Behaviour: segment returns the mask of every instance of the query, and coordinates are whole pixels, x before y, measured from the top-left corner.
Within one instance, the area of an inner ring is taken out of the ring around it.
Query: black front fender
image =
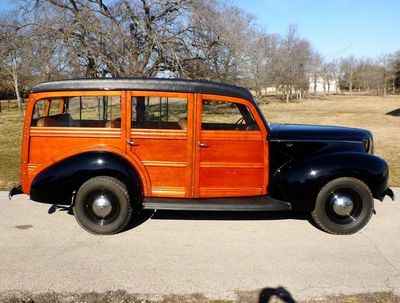
[[[320,155],[299,161],[291,161],[279,169],[275,175],[271,183],[270,192],[276,196],[292,203],[294,209],[312,211],[314,207],[317,195],[323,186],[331,180],[342,177],[354,177],[366,183],[375,198],[382,200],[388,187],[388,181],[389,171],[387,163],[382,159],[371,154],[355,152],[339,152]]]
[[[30,194],[31,199],[38,202],[63,204],[68,206],[71,202],[73,192],[78,190],[81,185],[87,180],[93,177],[102,175],[115,177],[125,184],[131,194],[141,194],[141,187],[138,175],[132,166],[123,158],[119,155],[107,152],[89,152],[76,155],[58,162],[47,168],[36,176],[31,185]]]

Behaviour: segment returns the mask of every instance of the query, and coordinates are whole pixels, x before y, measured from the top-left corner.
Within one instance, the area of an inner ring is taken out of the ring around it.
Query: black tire
[[[342,177],[328,182],[320,191],[317,197],[315,208],[312,214],[314,221],[320,228],[329,233],[341,235],[352,234],[360,230],[367,224],[371,217],[374,209],[374,201],[371,191],[365,183],[357,179],[348,177]]]
[[[90,233],[106,235],[118,233],[127,225],[130,220],[132,213],[132,208],[127,188],[120,180],[107,176],[99,176],[87,180],[78,190],[73,208],[75,217],[80,226]]]

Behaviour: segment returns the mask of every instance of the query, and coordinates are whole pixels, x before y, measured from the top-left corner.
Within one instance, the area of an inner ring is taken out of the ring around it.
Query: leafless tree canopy
[[[310,42],[302,38],[295,25],[289,25],[287,33],[283,35],[268,33],[257,25],[254,16],[228,2],[211,0],[17,0],[17,9],[0,17],[0,92],[4,95],[13,94],[20,100],[23,91],[35,83],[50,80],[81,77],[99,78],[104,77],[174,77],[212,80],[243,85],[258,95],[267,87],[277,87],[282,93],[282,97],[288,101],[295,96],[299,97],[316,87],[309,83],[323,78],[325,93],[333,93],[330,87],[330,79],[337,81],[338,86],[349,91],[362,90],[384,94],[395,92],[400,83],[400,53],[381,56],[375,59],[360,59],[352,57],[327,61],[312,47]]]

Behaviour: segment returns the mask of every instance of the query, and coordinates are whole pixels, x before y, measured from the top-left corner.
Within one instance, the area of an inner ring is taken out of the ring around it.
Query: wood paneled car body
[[[101,234],[111,234],[123,230],[135,212],[144,209],[255,211],[280,210],[294,210],[309,211],[318,225],[328,233],[347,234],[358,231],[368,222],[373,212],[374,198],[382,200],[385,195],[394,195],[388,187],[388,167],[385,161],[373,155],[373,139],[371,133],[365,130],[339,127],[268,124],[248,91],[239,87],[211,82],[164,79],[90,79],[60,81],[38,84],[32,88],[29,96],[23,133],[21,161],[21,186],[11,189],[10,194],[26,193],[34,201],[73,206],[75,217],[82,227],[91,232]]]

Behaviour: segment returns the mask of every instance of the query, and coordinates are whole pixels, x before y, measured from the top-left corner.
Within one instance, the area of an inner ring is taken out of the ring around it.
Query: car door
[[[128,155],[132,155],[141,162],[149,181],[145,186],[149,189],[145,194],[150,197],[190,198],[192,194],[193,132],[192,116],[193,110],[193,95],[185,93],[157,92],[144,91],[146,92],[133,91],[128,93],[128,119],[127,150]]]
[[[230,97],[202,94],[198,94],[196,100],[195,129],[196,129],[194,141],[195,147],[194,165],[195,169],[194,180],[195,187],[194,196],[199,198],[252,196],[263,195],[267,193],[268,173],[268,156],[267,131],[253,104],[246,100]]]

